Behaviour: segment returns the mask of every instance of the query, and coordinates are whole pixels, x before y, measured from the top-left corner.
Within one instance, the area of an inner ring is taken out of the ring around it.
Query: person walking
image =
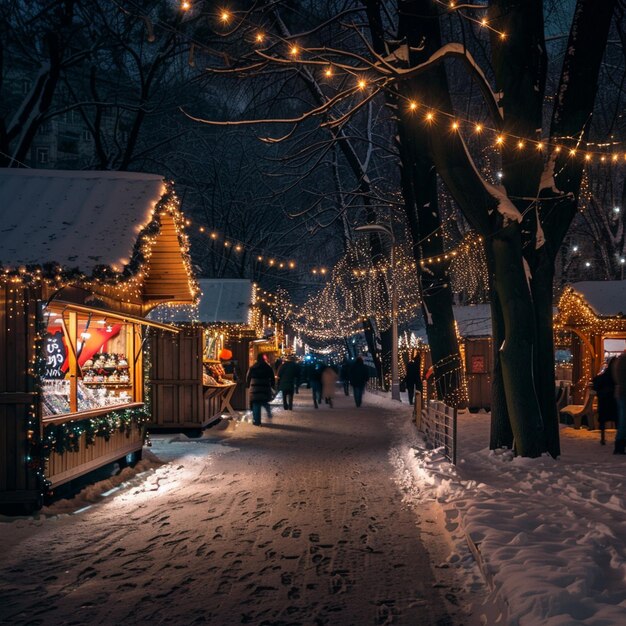
[[[615,357],[612,357],[598,375],[593,378],[592,384],[598,399],[598,417],[601,437],[599,443],[606,446],[605,435],[606,422],[611,421],[618,425],[618,407],[615,395],[615,382],[613,378],[613,370],[615,366]]]
[[[349,381],[350,373],[350,368],[351,364],[347,357],[344,357],[340,369],[339,378],[343,384],[344,394],[349,397],[349,393],[350,379]]]
[[[301,363],[297,361],[294,356],[294,362],[296,367],[295,386],[295,394],[299,394],[299,388],[302,382],[303,374],[303,367]]]
[[[618,407],[618,424],[614,450],[614,454],[626,454],[626,350],[617,357],[613,366],[613,377],[615,385],[615,396]]]
[[[350,384],[352,385],[355,402],[357,408],[361,406],[364,391],[366,384],[369,379],[369,369],[364,363],[363,358],[358,356],[351,368],[350,375]]]
[[[283,405],[284,410],[293,410],[293,404],[294,390],[297,383],[298,367],[293,359],[287,359],[280,367],[277,374],[278,378],[278,390],[282,391]]]
[[[335,393],[338,376],[332,366],[326,366],[321,374],[322,394],[327,404],[332,408],[333,404],[333,400]]]
[[[312,391],[314,406],[316,410],[321,402],[322,394],[322,383],[321,379],[323,367],[323,364],[317,363],[314,367],[310,369],[309,380],[310,387]]]
[[[421,359],[419,354],[416,354],[411,361],[407,364],[405,380],[408,396],[409,404],[413,405],[416,388],[419,392],[421,389]]]
[[[275,377],[272,368],[267,361],[266,354],[259,354],[256,363],[249,368],[246,378],[246,387],[250,389],[250,399],[253,417],[253,425],[257,426],[261,426],[261,410],[264,406],[268,418],[272,417],[270,403],[275,385]]]

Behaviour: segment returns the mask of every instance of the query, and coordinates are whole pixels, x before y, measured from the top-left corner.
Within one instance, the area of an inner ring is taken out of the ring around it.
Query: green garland
[[[81,436],[85,436],[85,446],[88,447],[95,444],[96,437],[101,437],[108,441],[112,435],[118,432],[125,433],[128,438],[134,428],[142,432],[145,439],[145,424],[150,421],[151,417],[144,409],[129,409],[121,411],[116,411],[97,417],[67,422],[56,425],[49,425],[45,427],[44,434],[41,444],[42,451],[41,458],[48,459],[53,452],[60,454],[67,452],[78,452],[80,448]]]

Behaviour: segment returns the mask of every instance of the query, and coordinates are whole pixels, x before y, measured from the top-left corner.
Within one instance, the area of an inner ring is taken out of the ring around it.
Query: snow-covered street
[[[153,447],[137,473],[127,470],[114,482],[89,489],[76,501],[59,501],[34,519],[2,520],[0,613],[2,623],[15,624],[341,624],[471,624],[463,613],[469,586],[462,588],[453,580],[457,570],[445,563],[449,550],[431,505],[407,499],[394,477],[393,449],[402,431],[392,427],[397,419],[408,422],[411,408],[366,394],[365,406],[357,411],[351,398],[338,397],[334,408],[313,409],[309,391],[302,389],[291,413],[276,406],[273,420],[259,428],[247,423],[224,422],[195,440],[179,434],[153,435]]]

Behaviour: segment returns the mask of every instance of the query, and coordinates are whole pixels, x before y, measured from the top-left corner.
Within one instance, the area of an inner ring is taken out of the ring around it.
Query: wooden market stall
[[[572,401],[577,404],[584,404],[587,394],[590,381],[599,371],[608,358],[622,353],[626,348],[626,281],[585,281],[571,284],[565,288],[558,302],[558,312],[555,318],[555,333],[558,338],[557,343],[562,346],[568,344],[572,354]]]
[[[491,409],[491,378],[493,370],[493,354],[490,304],[480,304],[464,306],[453,306],[454,314],[457,325],[458,334],[461,339],[460,345],[461,349],[468,395],[468,406],[470,410]]]
[[[248,409],[245,375],[250,363],[250,347],[261,334],[255,316],[254,286],[251,281],[242,279],[199,279],[201,295],[197,307],[156,308],[150,317],[174,323],[181,331],[177,337],[157,331],[150,340],[154,366],[151,381],[153,392],[153,418],[151,429],[196,429],[205,427],[222,415]]]
[[[145,319],[145,315],[161,302],[193,304],[197,291],[190,264],[182,217],[173,188],[158,175],[136,173],[5,169],[0,170],[0,268],[0,510],[12,513],[39,508],[45,492],[105,464],[129,455],[137,458],[142,450],[147,409],[144,393],[144,345],[149,328],[175,334],[178,329]]]
[[[457,328],[468,397],[468,408],[473,411],[482,409],[490,410],[491,402],[491,378],[493,367],[490,306],[486,303],[477,305],[453,306],[453,311]],[[416,337],[418,341],[421,360],[423,381],[426,373],[432,362],[427,340],[426,330],[421,330]],[[435,394],[434,379],[430,379],[430,385],[425,389],[424,396],[433,398]]]

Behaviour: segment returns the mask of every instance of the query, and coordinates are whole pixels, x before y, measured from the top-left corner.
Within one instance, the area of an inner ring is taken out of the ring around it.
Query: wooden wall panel
[[[30,406],[35,403],[35,382],[32,369],[36,336],[37,312],[38,302],[42,292],[37,288],[11,282],[0,287],[0,501],[3,506],[14,502],[25,503],[38,501],[39,489],[34,471],[27,465],[28,439],[27,434]]]
[[[175,335],[166,331],[153,330],[150,342],[152,361],[152,372],[150,376],[150,384],[152,396],[152,417],[151,428],[197,428],[206,424],[202,392],[202,364],[203,330],[200,326],[181,328],[180,334]]]
[[[79,443],[80,449],[76,452],[66,452],[62,454],[53,453],[48,461],[46,474],[53,486],[61,484],[121,458],[128,454],[143,449],[143,433],[134,427],[129,434],[117,432],[112,434],[108,442],[102,437],[96,437],[94,444],[88,447],[85,444],[85,436],[82,435]]]
[[[492,364],[493,358],[491,340],[487,338],[465,339],[465,369],[468,388],[469,406],[472,409],[490,409],[491,401],[491,377],[493,368]],[[479,363],[482,363],[482,368],[476,368]],[[475,371],[483,368],[484,372]]]

